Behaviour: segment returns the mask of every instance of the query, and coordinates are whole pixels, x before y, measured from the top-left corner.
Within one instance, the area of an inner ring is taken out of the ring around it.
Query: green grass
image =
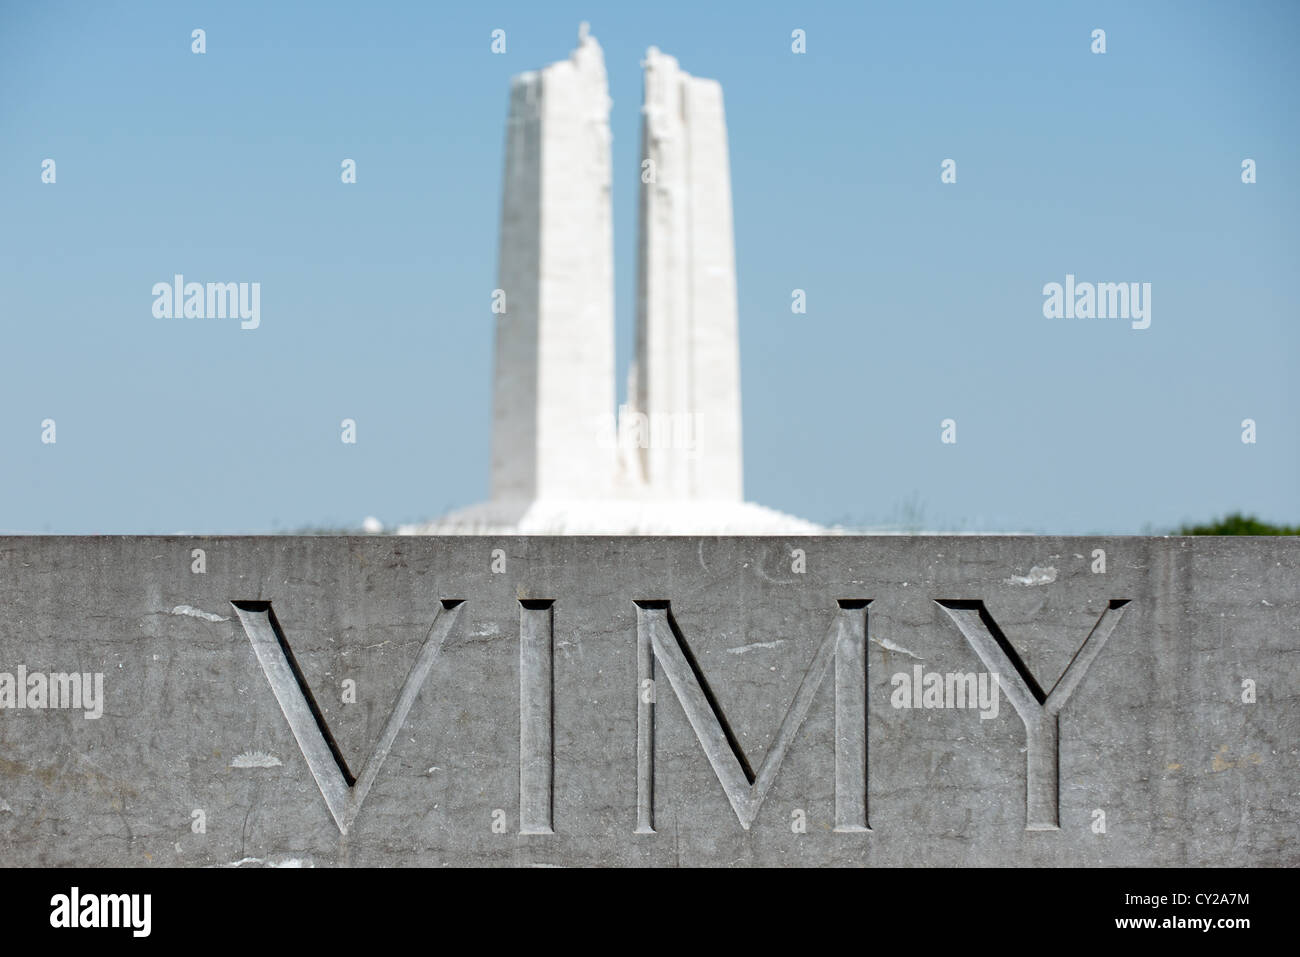
[[[1234,513],[1207,524],[1181,526],[1176,535],[1300,535],[1300,526],[1273,525],[1262,521],[1255,517]]]

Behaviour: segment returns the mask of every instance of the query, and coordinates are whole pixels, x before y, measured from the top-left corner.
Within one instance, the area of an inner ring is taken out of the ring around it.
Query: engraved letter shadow
[[[818,646],[773,741],[755,773],[672,614],[668,600],[637,600],[638,687],[655,689],[653,695],[641,695],[638,710],[638,745],[637,834],[654,833],[654,796],[656,665],[664,672],[742,828],[749,830],[824,680],[833,672],[835,728],[835,832],[871,832],[867,816],[867,728],[866,695],[867,663],[865,647],[869,599],[839,599],[837,616]]]
[[[382,732],[358,776],[353,776],[333,737],[268,601],[232,601],[253,649],[341,834],[347,834],[442,648],[457,622],[463,599],[444,599],[401,689]]]
[[[1021,718],[1026,730],[1026,831],[1059,830],[1059,714],[1121,619],[1127,599],[1112,599],[1053,688],[1046,694],[980,600],[937,600],[976,652],[987,669],[1000,676],[999,684]]]

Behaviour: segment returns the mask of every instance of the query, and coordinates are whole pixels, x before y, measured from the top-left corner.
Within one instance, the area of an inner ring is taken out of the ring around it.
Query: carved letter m
[[[800,728],[816,694],[834,662],[835,684],[835,831],[867,831],[866,651],[867,599],[839,600],[839,612],[808,668],[774,739],[755,775],[728,727],[683,637],[677,629],[667,601],[638,601],[638,673],[640,692],[638,710],[638,833],[653,833],[655,663],[663,669],[742,827],[748,830],[777,775],[786,752]]]

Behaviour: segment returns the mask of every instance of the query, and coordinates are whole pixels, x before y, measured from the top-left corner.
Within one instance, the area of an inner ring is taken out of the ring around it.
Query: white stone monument
[[[612,410],[615,401],[613,249],[611,203],[610,104],[602,50],[584,31],[570,59],[513,78],[507,131],[500,242],[499,287],[505,294],[505,312],[498,315],[496,329],[491,486],[492,500],[521,502],[559,497],[582,499],[610,494],[615,462]],[[608,418],[609,435],[598,432]]]
[[[742,502],[741,416],[737,310],[729,160],[721,87],[716,81],[696,78],[680,70],[676,60],[651,47],[643,61],[644,87],[638,269],[637,359],[629,389],[630,409],[639,441],[629,443],[640,452],[639,474],[652,494],[669,499],[702,499],[718,502]]]
[[[805,534],[825,531],[820,526],[743,501],[738,326],[729,163],[721,85],[691,76],[652,46],[643,61],[644,75],[636,356],[629,377],[628,401],[615,417],[610,103],[602,50],[583,24],[571,58],[514,78],[511,89],[503,189],[499,274],[505,309],[496,316],[491,501],[452,512],[432,523],[398,528],[401,534]]]

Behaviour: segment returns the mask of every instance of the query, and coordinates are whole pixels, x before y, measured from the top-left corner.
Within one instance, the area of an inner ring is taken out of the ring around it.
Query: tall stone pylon
[[[490,499],[399,530],[399,534],[556,534],[640,535],[821,534],[820,525],[742,500],[741,423],[737,305],[729,159],[721,88],[716,81],[692,77],[653,47],[645,59],[639,230],[636,356],[629,374],[628,403],[614,415],[614,330],[609,101],[603,53],[584,25],[570,59],[512,78],[507,130],[499,270],[505,309],[497,312]]]
[[[641,470],[651,493],[665,498],[739,502],[743,497],[738,321],[729,155],[721,86],[717,81],[694,77],[679,68],[677,60],[651,47],[645,56],[638,259],[637,360],[630,380],[632,413],[649,429],[649,441],[640,442]]]
[[[577,499],[609,495],[615,470],[614,301],[612,239],[610,101],[602,49],[582,24],[578,46],[568,59],[512,79],[506,143],[499,262],[499,288],[504,294],[504,312],[496,316],[491,492],[494,502],[522,502],[551,498]]]

